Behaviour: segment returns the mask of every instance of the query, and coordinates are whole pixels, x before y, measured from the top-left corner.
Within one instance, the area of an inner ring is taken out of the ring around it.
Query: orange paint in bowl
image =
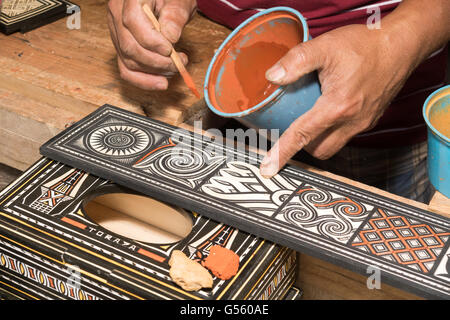
[[[212,112],[220,116],[234,118],[248,127],[259,129],[263,128],[279,130],[280,135],[300,116],[311,109],[321,94],[320,85],[316,72],[312,72],[285,86],[274,85],[265,78],[265,72],[278,61],[291,49],[301,43],[310,40],[306,19],[297,11],[288,7],[275,7],[257,13],[239,25],[220,46],[209,65],[205,79],[204,92],[205,101]]]
[[[270,83],[265,77],[266,71],[280,59],[293,47],[302,42],[304,37],[302,23],[296,15],[288,12],[272,12],[254,20],[242,28],[231,40],[226,43],[211,69],[209,83],[207,88],[210,101],[217,110],[226,113],[234,113],[246,110],[260,103],[270,96],[279,86]]]
[[[274,43],[262,42],[257,42],[249,46],[241,49],[240,56],[236,59],[234,67],[234,73],[241,91],[242,95],[237,97],[237,100],[233,99],[228,106],[228,111],[237,112],[245,110],[261,102],[273,93],[279,86],[271,83],[265,78],[265,72],[290,50],[288,47]]]

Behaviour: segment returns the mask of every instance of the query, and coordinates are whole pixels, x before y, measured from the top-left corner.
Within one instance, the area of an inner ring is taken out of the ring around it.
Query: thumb
[[[159,13],[159,21],[161,28],[161,32],[163,36],[167,38],[170,42],[175,43],[179,40],[183,29],[189,20],[195,8],[195,1],[168,0],[161,9]]]
[[[321,38],[317,38],[298,45],[289,50],[287,54],[282,58],[266,72],[266,79],[276,84],[285,85],[294,82],[304,75],[321,68],[324,64],[326,56],[321,44]]]

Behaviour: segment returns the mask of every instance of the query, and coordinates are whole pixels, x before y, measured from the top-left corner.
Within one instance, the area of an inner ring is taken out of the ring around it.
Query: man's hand
[[[143,11],[142,5],[145,1],[134,0],[109,0],[108,21],[111,37],[118,54],[118,65],[121,77],[138,87],[148,90],[165,90],[168,86],[167,78],[174,74],[177,70],[170,57],[172,45],[178,41],[184,27],[194,13],[196,6],[196,0],[145,0],[157,17],[161,27],[161,33],[155,30],[152,24]],[[180,53],[183,63],[187,65],[188,59],[186,54]]]
[[[267,79],[275,84],[285,85],[295,81],[305,74],[317,70],[321,86],[322,94],[312,108],[293,122],[265,157],[260,168],[262,176],[271,177],[277,173],[295,153],[304,148],[313,156],[320,159],[328,159],[341,149],[351,138],[363,131],[373,128],[391,101],[398,93],[409,76],[418,64],[448,39],[445,23],[441,32],[440,41],[428,42],[422,36],[425,24],[414,23],[420,21],[417,13],[423,16],[423,9],[416,8],[422,1],[407,1],[397,17],[389,15],[381,21],[381,29],[370,30],[364,25],[351,25],[339,28],[297,46],[290,50],[282,59],[266,72]],[[442,19],[443,12],[437,12],[430,20],[430,24],[437,27],[436,18]],[[442,0],[434,0],[442,3],[441,7],[449,5]]]

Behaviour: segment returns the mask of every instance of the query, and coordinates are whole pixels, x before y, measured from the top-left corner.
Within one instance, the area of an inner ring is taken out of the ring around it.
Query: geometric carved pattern
[[[67,201],[70,199],[74,199],[79,191],[81,186],[86,179],[88,175],[86,172],[78,169],[72,169],[60,177],[51,180],[41,185],[41,195],[30,204],[30,207],[42,213],[49,214],[62,202]]]
[[[97,129],[90,134],[87,138],[88,144],[92,149],[93,151],[110,156],[125,157],[133,155],[142,151],[152,143],[150,135],[141,129],[129,126],[115,125],[109,125]]]
[[[217,156],[208,152],[201,148],[193,147],[187,151],[182,143],[178,144],[174,142],[169,138],[164,144],[156,148],[134,163],[133,167],[148,174],[155,175],[162,175],[171,180],[182,184],[189,188],[194,188],[215,170],[225,163],[226,158],[222,155]]]
[[[441,278],[447,281],[450,280],[450,247],[448,247],[447,251],[442,254],[442,259],[438,266],[435,269],[434,275],[439,278]]]
[[[362,223],[374,207],[332,192],[306,185],[296,192],[295,196],[289,201],[277,215],[276,219],[295,225],[326,237],[331,238],[342,243],[346,243]]]
[[[382,209],[378,209],[354,240],[352,246],[365,251],[384,258],[426,273],[433,267],[445,244],[450,237],[450,233],[436,227],[421,223],[409,218],[402,216],[390,214]]]
[[[271,179],[264,179],[259,172],[259,168],[253,165],[239,161],[230,161],[207,181],[202,185],[201,190],[209,196],[220,199],[249,210],[252,210],[266,216],[271,216],[295,190],[300,183],[298,180],[286,178],[278,175]]]
[[[43,193],[40,198],[36,199],[37,200],[30,204],[30,207],[38,211],[48,214],[57,206],[60,202],[68,199],[65,194],[57,192],[53,190],[43,190]]]

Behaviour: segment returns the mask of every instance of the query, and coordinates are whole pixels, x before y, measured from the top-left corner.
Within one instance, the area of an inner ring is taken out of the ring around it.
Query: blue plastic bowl
[[[274,22],[270,21],[264,24],[264,28],[255,28],[248,30],[243,35],[240,31],[252,22],[258,23],[257,19],[264,19],[264,16],[274,12],[280,12],[289,14],[298,20],[303,29],[303,43],[310,39],[307,23],[303,16],[297,11],[287,7],[275,7],[270,9],[257,13],[238,26],[225,40],[216,52],[208,68],[205,80],[204,91],[205,100],[209,108],[215,113],[223,117],[234,118],[250,128],[279,129],[281,134],[286,130],[293,121],[310,109],[311,109],[321,94],[319,81],[315,72],[306,75],[294,83],[286,86],[279,87],[275,91],[262,101],[251,107],[239,112],[225,112],[216,107],[212,101],[216,98],[209,95],[212,91],[217,95],[233,95],[233,92],[227,92],[222,88],[221,81],[221,75],[227,66],[222,59],[218,59],[219,55],[223,57],[222,52],[229,55],[230,53],[225,51],[228,43],[235,41],[241,41],[243,47],[246,43],[241,39],[248,39],[248,37],[259,37],[264,41],[265,28],[269,28],[276,23],[289,23],[288,19],[274,18]],[[233,52],[234,56],[228,56],[228,59],[238,59],[240,55]],[[211,79],[213,73],[215,78]],[[223,65],[215,65],[221,63]]]
[[[432,93],[425,102],[423,108],[423,116],[428,128],[428,157],[427,161],[428,169],[428,173],[430,181],[437,191],[438,191],[450,199],[450,139],[437,130],[429,120],[435,115],[446,113],[450,113],[450,84]],[[450,122],[449,120],[448,126],[450,126]]]

